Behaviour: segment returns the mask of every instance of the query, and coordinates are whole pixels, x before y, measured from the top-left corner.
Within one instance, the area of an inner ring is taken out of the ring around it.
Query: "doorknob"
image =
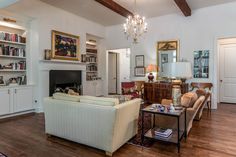
[[[221,84],[223,81],[224,80],[220,80]]]

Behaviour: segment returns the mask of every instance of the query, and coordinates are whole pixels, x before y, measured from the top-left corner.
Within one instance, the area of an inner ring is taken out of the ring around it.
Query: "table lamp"
[[[154,77],[153,72],[157,72],[157,66],[153,64],[149,64],[146,68],[146,72],[149,73],[148,78],[148,82],[153,82]]]
[[[181,93],[181,89],[180,85],[186,81],[186,79],[192,78],[192,74],[191,63],[189,62],[174,62],[172,63],[168,63],[164,64],[163,71],[163,76],[168,78],[172,80],[173,85],[172,90],[172,96],[174,105],[177,106],[180,104]],[[174,80],[176,81],[173,81]]]

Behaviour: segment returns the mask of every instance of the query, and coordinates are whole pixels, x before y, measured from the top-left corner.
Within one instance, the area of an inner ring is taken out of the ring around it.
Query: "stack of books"
[[[157,137],[164,138],[168,138],[172,133],[173,132],[172,129],[159,128],[154,131],[154,132]]]

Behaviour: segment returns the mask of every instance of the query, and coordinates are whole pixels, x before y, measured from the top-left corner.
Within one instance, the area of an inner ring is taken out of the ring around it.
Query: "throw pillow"
[[[124,95],[125,94],[131,93],[130,92],[130,88],[123,88]]]
[[[187,107],[193,107],[193,106],[195,102],[198,98],[197,94],[194,92],[189,92],[185,94],[181,97],[181,105]]]
[[[198,96],[199,97],[203,95],[204,97],[206,94],[206,90],[202,88],[201,88],[197,90],[196,91],[196,92]]]

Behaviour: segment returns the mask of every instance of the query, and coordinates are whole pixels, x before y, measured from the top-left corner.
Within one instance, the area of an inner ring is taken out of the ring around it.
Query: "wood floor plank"
[[[184,140],[181,144],[181,152],[179,155],[175,145],[157,142],[151,148],[144,148],[137,146],[126,144],[114,153],[114,157],[158,157],[174,157],[178,156],[185,157],[236,157],[236,125],[235,121],[236,117],[236,105],[224,104],[220,104],[218,110],[212,111],[211,116],[205,109],[201,121],[194,121],[192,129],[186,143]],[[44,114],[33,114],[26,116],[20,117],[16,119],[10,119],[6,121],[0,121],[0,151],[10,157],[104,157],[106,152],[59,138],[55,137],[47,138],[44,132]]]

